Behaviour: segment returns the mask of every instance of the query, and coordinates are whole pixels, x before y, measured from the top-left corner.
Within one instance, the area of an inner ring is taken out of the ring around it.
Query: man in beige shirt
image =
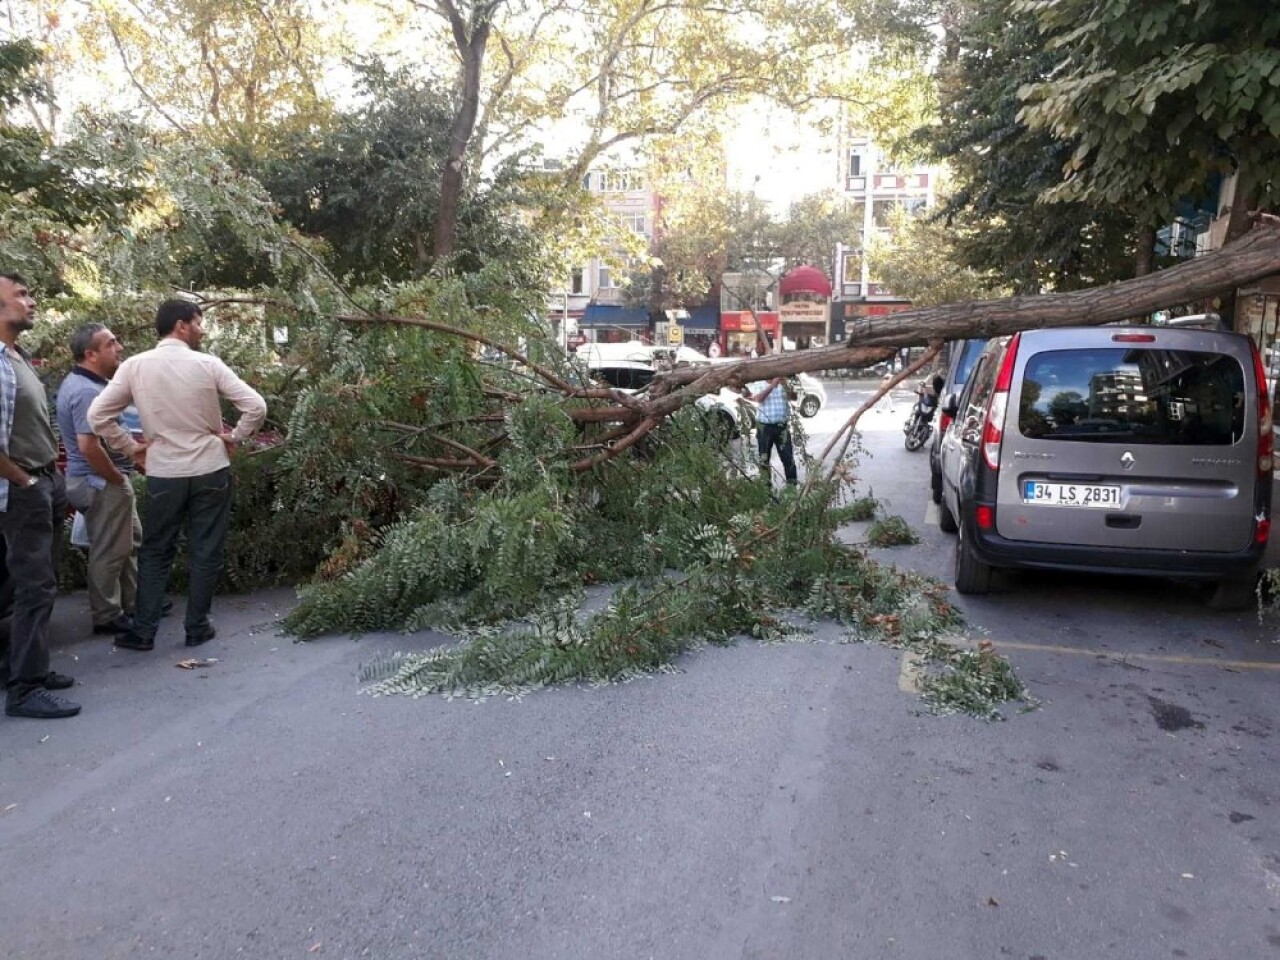
[[[136,650],[152,650],[162,611],[164,595],[176,551],[178,535],[185,523],[189,558],[189,582],[185,626],[187,647],[201,645],[216,636],[208,615],[221,570],[232,497],[229,452],[254,433],[266,419],[265,400],[218,359],[198,351],[203,337],[202,311],[191,301],[172,299],[159,305],[155,322],[160,341],[157,347],[126,360],[88,410],[90,427],[110,445],[146,467],[147,505],[138,562],[138,602],[132,629],[115,637],[115,646]],[[115,419],[131,403],[137,407],[145,440],[138,443]],[[242,414],[233,430],[225,430],[221,416],[220,398],[228,399]]]

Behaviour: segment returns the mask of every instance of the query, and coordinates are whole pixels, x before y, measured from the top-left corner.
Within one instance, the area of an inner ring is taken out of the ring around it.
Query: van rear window
[[[1018,423],[1020,433],[1027,438],[1089,442],[1174,445],[1230,445],[1240,440],[1244,432],[1245,380],[1242,365],[1232,357],[1217,353],[1150,349],[1102,348],[1042,352],[1029,357],[1022,378]]]

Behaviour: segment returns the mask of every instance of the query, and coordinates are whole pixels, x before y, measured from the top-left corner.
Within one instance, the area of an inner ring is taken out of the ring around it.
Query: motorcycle
[[[917,397],[904,427],[905,439],[905,446],[908,451],[916,451],[922,448],[930,438],[932,430],[932,421],[937,410],[944,381],[942,376],[934,376],[931,386],[922,381],[917,391]]]

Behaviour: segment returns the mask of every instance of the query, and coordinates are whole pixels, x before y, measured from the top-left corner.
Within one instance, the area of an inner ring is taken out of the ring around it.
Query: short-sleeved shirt
[[[66,474],[68,478],[85,477],[101,479],[79,448],[76,435],[95,435],[88,422],[88,411],[91,404],[107,385],[107,380],[82,367],[75,366],[60,386],[56,401],[57,421],[67,455]],[[133,469],[132,461],[121,453],[105,448],[113,462],[122,473],[129,474]]]
[[[789,422],[789,409],[787,399],[787,390],[785,382],[778,384],[760,403],[757,418],[758,422],[770,424],[784,424]],[[748,388],[753,396],[757,395],[769,387],[769,381],[757,381],[750,384]]]

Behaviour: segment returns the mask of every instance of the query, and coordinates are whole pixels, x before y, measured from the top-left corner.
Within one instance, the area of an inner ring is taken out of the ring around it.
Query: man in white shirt
[[[132,629],[115,637],[115,646],[144,651],[153,649],[179,533],[185,525],[189,558],[189,582],[185,626],[187,647],[201,645],[216,636],[209,612],[221,570],[232,497],[229,452],[259,429],[266,417],[266,402],[222,361],[198,350],[204,334],[202,311],[191,301],[171,298],[159,306],[155,322],[160,341],[155,348],[127,359],[88,410],[90,427],[112,447],[131,457],[147,470],[147,501],[138,566],[138,603]],[[145,440],[138,443],[115,419],[131,404],[137,407]],[[220,398],[228,399],[242,414],[234,429],[229,431],[222,424]]]

